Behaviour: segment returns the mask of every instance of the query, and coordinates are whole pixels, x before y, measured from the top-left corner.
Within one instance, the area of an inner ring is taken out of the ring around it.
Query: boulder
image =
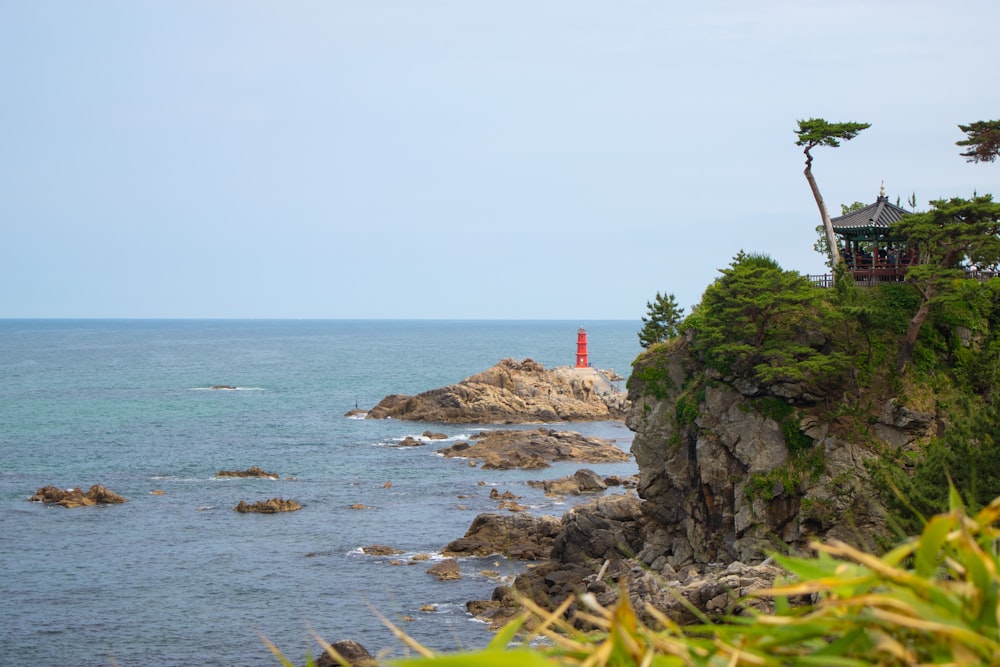
[[[459,564],[457,560],[452,558],[433,564],[427,571],[427,573],[437,577],[439,581],[454,580],[462,578]]]
[[[489,369],[452,385],[423,392],[414,396],[396,394],[387,396],[367,414],[366,418],[375,419],[389,418],[444,423],[519,423],[572,421],[597,421],[623,418],[626,402],[624,393],[615,391],[611,382],[602,372],[595,369],[562,367],[549,370],[530,359],[521,360],[505,359]]]
[[[526,483],[533,488],[542,488],[547,496],[578,495],[585,493],[600,493],[606,490],[609,484],[592,470],[586,469],[581,469],[572,475],[554,480],[546,480],[540,481],[530,480]],[[621,480],[616,480],[619,485]]]
[[[378,667],[378,662],[363,645],[353,640],[342,640],[331,644],[331,648],[352,667]],[[325,651],[316,661],[314,667],[343,667],[343,662],[334,656],[329,651]]]

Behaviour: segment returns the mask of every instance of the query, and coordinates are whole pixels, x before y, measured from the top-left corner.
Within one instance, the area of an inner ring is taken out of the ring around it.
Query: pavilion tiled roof
[[[885,195],[880,195],[875,202],[861,209],[833,219],[831,221],[835,232],[847,232],[870,228],[881,228],[886,229],[910,212],[890,203]]]

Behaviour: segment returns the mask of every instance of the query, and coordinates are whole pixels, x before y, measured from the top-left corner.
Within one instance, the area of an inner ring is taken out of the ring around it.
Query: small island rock
[[[368,419],[392,418],[419,421],[450,423],[525,423],[575,421],[598,421],[624,418],[627,395],[616,390],[611,380],[601,371],[591,368],[561,367],[549,370],[531,359],[522,360],[504,359],[489,369],[452,385],[423,392],[415,396],[401,395],[388,395],[366,415]]]
[[[295,501],[279,498],[274,498],[267,500],[249,504],[242,500],[234,507],[234,511],[242,513],[273,513],[297,511],[301,509],[302,505]]]
[[[118,504],[126,502],[124,497],[107,489],[100,485],[94,484],[86,493],[79,488],[65,490],[51,485],[39,489],[28,500],[33,501],[49,504],[56,504],[69,508],[85,506],[93,506],[99,504]]]

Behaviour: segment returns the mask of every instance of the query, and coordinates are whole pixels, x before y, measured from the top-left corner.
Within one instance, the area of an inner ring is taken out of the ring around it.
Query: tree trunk
[[[811,171],[811,155],[807,155],[807,160],[804,172],[811,189],[820,212],[826,234],[831,263],[831,271],[841,262],[841,258],[836,238],[831,221],[822,196]]]
[[[919,332],[929,313],[931,299],[933,292],[929,289],[922,294],[922,299],[917,311],[910,321],[907,331],[898,353],[895,368],[896,374],[901,375],[904,373],[907,363],[911,360]]]

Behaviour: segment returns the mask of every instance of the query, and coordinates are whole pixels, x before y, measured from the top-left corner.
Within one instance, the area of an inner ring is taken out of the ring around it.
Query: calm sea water
[[[329,641],[349,638],[396,656],[407,653],[375,615],[381,613],[423,644],[439,650],[479,647],[490,641],[490,632],[464,612],[466,600],[488,598],[497,583],[483,569],[513,575],[522,565],[494,558],[464,560],[462,580],[441,583],[426,573],[429,562],[402,566],[360,553],[359,547],[380,542],[404,550],[401,560],[420,553],[435,556],[451,540],[461,536],[478,512],[497,511],[489,489],[514,492],[537,514],[561,514],[575,502],[547,499],[524,482],[568,475],[581,465],[561,463],[545,471],[485,471],[433,454],[446,443],[399,449],[390,444],[429,429],[457,438],[478,427],[351,419],[343,415],[356,406],[371,407],[389,393],[414,393],[459,381],[507,357],[530,357],[548,367],[574,364],[578,326],[587,327],[592,365],[626,374],[638,351],[638,322],[440,321],[0,321],[0,665],[278,665],[260,638],[264,634],[298,665],[315,646],[312,630]],[[40,486],[87,487],[97,482],[128,498],[125,505],[70,509],[26,502]],[[240,515],[231,509],[241,499],[255,501],[278,496],[300,501],[303,511],[274,515]],[[627,451],[633,435],[618,422],[567,427],[613,439]],[[281,480],[215,479],[215,471],[257,465],[281,475]],[[589,466],[602,474],[633,474],[636,466],[629,464]],[[238,386],[238,391],[209,391],[219,384]]]

